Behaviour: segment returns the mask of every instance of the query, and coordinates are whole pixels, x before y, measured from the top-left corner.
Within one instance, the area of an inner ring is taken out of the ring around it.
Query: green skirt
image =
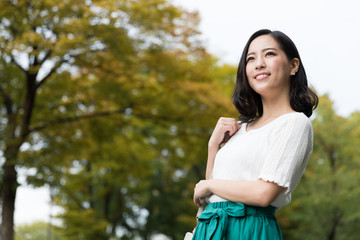
[[[192,239],[199,240],[211,240],[209,239],[218,240],[235,240],[239,239],[244,240],[278,240],[282,239],[281,231],[275,217],[275,208],[271,206],[267,207],[262,207],[248,206],[241,203],[235,203],[227,201],[225,202],[215,202],[209,204],[199,217],[197,226]]]

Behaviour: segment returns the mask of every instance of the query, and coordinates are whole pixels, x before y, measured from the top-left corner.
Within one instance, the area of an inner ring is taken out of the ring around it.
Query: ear
[[[290,62],[291,72],[290,70],[290,75],[295,75],[297,72],[299,68],[300,62],[301,61],[297,58],[293,58]]]

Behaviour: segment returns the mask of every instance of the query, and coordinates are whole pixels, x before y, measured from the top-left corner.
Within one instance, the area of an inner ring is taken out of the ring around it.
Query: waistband
[[[231,210],[233,211],[237,209],[237,211],[242,211],[245,213],[241,216],[253,215],[251,216],[265,216],[273,218],[275,218],[275,214],[276,208],[272,206],[264,207],[260,207],[256,206],[246,205],[242,203],[236,203],[228,201],[219,201],[221,202],[217,202],[209,203],[204,211],[212,211],[216,209],[227,209],[227,211]]]
[[[261,207],[245,205],[241,203],[236,203],[228,201],[223,201],[221,202],[214,202],[209,204],[201,214],[198,219],[200,223],[208,224],[209,228],[206,239],[222,239],[225,230],[229,220],[229,217],[233,217],[238,218],[249,216],[264,216],[275,219],[275,212],[276,208],[272,206],[265,207]]]

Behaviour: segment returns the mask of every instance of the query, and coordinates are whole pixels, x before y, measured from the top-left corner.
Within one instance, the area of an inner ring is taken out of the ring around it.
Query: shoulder
[[[298,124],[303,125],[307,127],[311,127],[312,125],[311,121],[304,113],[300,112],[291,112],[293,113],[284,114],[281,118],[282,121],[279,121],[279,123],[283,123],[294,124]]]
[[[278,130],[286,134],[295,133],[301,134],[306,133],[312,134],[312,123],[311,121],[304,113],[300,112],[292,112],[294,113],[289,113],[282,116],[281,117],[278,122],[277,127]]]

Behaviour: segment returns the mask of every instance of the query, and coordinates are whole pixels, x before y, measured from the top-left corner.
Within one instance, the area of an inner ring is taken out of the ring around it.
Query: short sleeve
[[[258,178],[269,182],[273,182],[282,187],[286,188],[286,194],[292,191],[296,187],[302,176],[308,161],[312,153],[313,145],[313,132],[311,122],[305,115],[299,114],[294,117],[285,119],[276,128],[270,138],[270,143],[267,155],[259,175]]]

